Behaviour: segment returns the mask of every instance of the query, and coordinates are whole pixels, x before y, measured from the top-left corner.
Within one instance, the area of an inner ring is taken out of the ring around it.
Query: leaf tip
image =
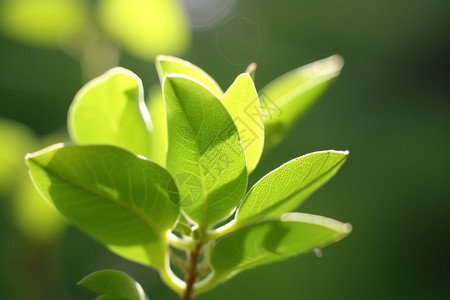
[[[26,161],[32,157],[32,154],[31,153],[27,153],[25,156],[25,159]]]
[[[35,157],[50,151],[53,150],[55,150],[63,147],[66,145],[63,143],[57,143],[52,145],[51,145],[35,152],[31,153],[27,153],[25,156],[25,160],[28,161]]]
[[[306,75],[312,79],[313,79],[320,83],[325,80],[329,80],[339,75],[344,65],[344,59],[339,55],[336,54],[323,59],[322,59],[300,67],[296,69],[297,76],[300,75],[304,76]]]
[[[246,73],[250,73],[254,72],[257,68],[257,63],[253,62],[251,63],[250,63],[246,69]]]
[[[249,74],[252,78],[254,80],[255,80],[256,70],[257,70],[257,66],[256,62],[251,62],[253,63],[250,63],[246,69],[246,71],[245,72]]]
[[[177,60],[178,58],[173,56],[162,54],[160,54],[156,56],[155,61],[158,62],[162,61],[163,60]]]
[[[342,155],[347,156],[351,153],[350,152],[349,150],[326,150],[322,151],[318,151],[314,153],[322,153],[320,152],[327,153],[333,153]]]
[[[25,164],[28,169],[29,167],[29,160],[34,156],[30,153],[27,153],[24,158]]]
[[[132,71],[128,69],[123,67],[117,66],[118,67],[114,67],[107,71],[102,75],[100,77],[104,76],[105,80],[107,80],[112,77],[118,75],[124,75],[133,79],[137,83],[139,91],[140,90],[142,94],[143,92],[143,84],[141,79],[137,74]],[[143,93],[142,96],[143,98]]]
[[[280,220],[283,222],[299,222],[312,224],[326,227],[338,233],[348,235],[352,230],[352,225],[348,223],[343,223],[339,221],[326,217],[311,214],[295,212],[287,213],[281,215]]]
[[[164,55],[160,54],[161,55],[157,55],[155,59],[155,64],[157,68],[158,73],[162,72],[162,67],[161,65],[163,61],[172,61],[177,62],[175,61],[180,60],[176,57],[168,55]]]
[[[155,59],[155,65],[157,65],[160,61],[164,59],[165,55],[162,55],[160,54],[156,56]]]
[[[166,73],[164,77],[162,85],[164,91],[164,86],[166,82],[173,83],[178,80],[179,81],[181,81],[193,83],[202,87],[210,92],[214,97],[219,98],[219,95],[210,87],[206,85],[202,82],[195,78],[185,74],[173,73]]]
[[[331,65],[332,65],[338,70],[342,69],[342,68],[344,65],[344,60],[342,56],[338,54],[331,55],[328,59]]]
[[[342,229],[341,231],[346,234],[352,233],[351,232],[353,229],[352,225],[349,223],[343,223],[342,225]]]

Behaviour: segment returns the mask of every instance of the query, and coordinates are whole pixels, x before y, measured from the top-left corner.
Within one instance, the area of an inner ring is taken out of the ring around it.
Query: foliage
[[[78,284],[97,293],[102,295],[99,299],[105,300],[124,299],[149,300],[148,299],[141,286],[135,282],[132,278],[125,273],[113,270],[102,270],[91,274],[82,279]]]
[[[178,58],[159,56],[156,61],[163,97],[156,95],[154,104],[150,103],[151,116],[144,104],[143,88],[140,79],[127,69],[115,68],[87,84],[76,96],[69,111],[68,124],[73,144],[57,144],[26,156],[31,179],[46,201],[83,230],[123,257],[157,269],[165,283],[186,300],[206,291],[242,271],[298,255],[340,240],[350,233],[352,226],[322,216],[290,212],[333,176],[346,160],[349,152],[330,150],[311,153],[289,161],[265,176],[247,191],[248,176],[255,168],[262,154],[264,143],[275,145],[279,139],[277,124],[282,124],[283,135],[293,122],[339,72],[341,59],[333,57],[296,70],[276,80],[264,89],[266,102],[261,101],[249,73],[240,74],[224,94],[211,77],[199,68]],[[82,280],[81,285],[103,295],[101,299],[114,299],[126,294],[127,299],[144,299],[139,286],[126,275],[112,271],[101,271]],[[174,267],[180,268],[184,278],[175,276]],[[278,114],[272,118],[269,113],[275,110]]]

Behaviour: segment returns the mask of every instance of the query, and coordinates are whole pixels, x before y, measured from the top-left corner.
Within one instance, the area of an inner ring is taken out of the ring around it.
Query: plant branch
[[[190,251],[189,260],[189,268],[185,273],[185,277],[186,287],[182,300],[192,300],[193,298],[193,288],[195,283],[198,279],[197,266],[198,261],[202,247],[202,244],[198,244],[195,249],[191,253]]]

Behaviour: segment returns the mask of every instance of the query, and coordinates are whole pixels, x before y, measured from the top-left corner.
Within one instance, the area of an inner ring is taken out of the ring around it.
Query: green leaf
[[[299,206],[307,197],[324,184],[335,174],[345,161],[349,151],[331,151],[322,151],[308,154],[290,161],[269,173],[260,180],[249,190],[237,211],[236,218],[236,222],[244,222],[261,216],[274,215],[278,215],[292,210]]]
[[[311,251],[317,247],[323,247],[342,239],[351,232],[351,225],[339,222],[335,220],[320,216],[300,213],[287,213],[276,219],[263,220],[244,227],[227,235],[220,239],[212,250],[210,261],[218,281],[232,276],[244,270],[286,259],[290,257],[302,254]]]
[[[54,48],[59,48],[63,43],[75,38],[83,30],[88,13],[89,8],[86,1],[74,0],[8,0],[0,2],[0,29],[2,33],[16,40],[38,46]]]
[[[78,284],[83,287],[101,295],[98,299],[105,300],[146,300],[150,299],[146,296],[142,287],[131,277],[125,273],[114,270],[102,270],[90,274],[82,279]]]
[[[237,130],[229,114],[216,95],[201,83],[187,76],[175,74],[170,74],[165,77],[163,85],[163,90],[168,119],[168,143],[167,166],[177,181],[181,197],[181,206],[188,217],[199,224],[203,229],[230,215],[241,199],[246,190],[247,182],[247,174],[244,150],[240,142]]]
[[[119,146],[141,155],[148,157],[150,150],[150,140],[151,120],[144,101],[142,82],[135,74],[128,70],[118,67],[110,70],[103,75],[93,80],[87,84],[79,91],[70,107],[68,117],[68,127],[70,135],[73,141],[80,144],[109,144]]]
[[[260,100],[263,111],[266,139],[265,144],[265,148],[270,148],[276,145],[282,140],[293,125],[315,102],[326,89],[334,78],[338,76],[343,65],[343,59],[339,56],[335,55],[325,59],[300,67],[285,74],[276,79],[263,88],[260,94]]]
[[[262,117],[262,113],[258,97],[252,78],[247,72],[238,76],[234,82],[226,92],[222,100],[222,102],[227,109],[234,121],[239,133],[240,139],[245,149],[248,173],[252,172],[259,161],[263,149],[264,141],[264,125]]]
[[[183,53],[188,47],[190,43],[190,33],[186,14],[179,2],[174,0],[101,0],[98,5],[98,11],[100,24],[107,33],[108,33],[128,51],[142,59],[153,61],[156,56],[161,53],[168,53],[175,55]]]
[[[166,164],[167,146],[167,121],[165,105],[160,86],[150,88],[147,104],[151,117],[153,125],[152,130],[150,136],[150,152],[149,159],[153,160],[163,166],[167,165]]]
[[[26,156],[31,177],[40,193],[66,217],[92,236],[104,243],[124,257],[160,268],[164,267],[164,253],[166,246],[166,233],[175,223],[179,215],[178,194],[171,175],[163,168],[151,161],[140,158],[125,150],[112,146],[65,146],[59,144]]]
[[[165,74],[181,74],[186,75],[193,78],[197,80],[209,88],[220,98],[223,96],[223,92],[220,87],[214,79],[208,74],[205,71],[189,62],[176,57],[169,56],[163,55],[158,55],[155,63],[157,70],[161,83],[162,83]]]

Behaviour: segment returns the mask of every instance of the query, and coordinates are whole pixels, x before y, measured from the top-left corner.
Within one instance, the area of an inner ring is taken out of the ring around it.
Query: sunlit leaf
[[[65,216],[89,234],[111,247],[125,257],[160,267],[164,266],[164,259],[166,233],[175,223],[179,215],[178,194],[171,175],[163,168],[151,161],[142,159],[123,149],[112,146],[63,146],[59,144],[26,156],[31,177],[41,194]],[[146,253],[148,257],[132,257],[138,252]]]
[[[100,0],[98,6],[99,19],[103,28],[107,32],[126,49],[132,54],[144,59],[153,61],[156,56],[161,53],[165,53],[174,55],[180,54],[186,50],[190,42],[190,34],[186,15],[179,1],[173,0]]]
[[[88,5],[87,1],[81,0],[5,0],[0,3],[0,30],[3,34],[20,41],[39,46],[50,47],[59,47],[64,42],[76,36],[83,28],[85,24],[85,20],[88,15]]]
[[[245,191],[247,183],[247,175],[244,150],[239,140],[238,133],[233,121],[224,106],[216,96],[202,84],[187,76],[172,74],[165,77],[163,88],[164,97],[166,105],[168,122],[168,146],[167,167],[175,177],[179,187],[181,196],[181,207],[190,218],[204,227],[208,226],[228,216],[239,202]]]
[[[149,159],[153,160],[163,166],[167,165],[166,164],[167,146],[167,121],[165,105],[164,100],[162,94],[161,87],[152,87],[150,90],[148,99],[147,104],[151,117],[153,125],[152,130],[150,136],[150,152]]]
[[[193,64],[189,62],[176,57],[169,56],[163,55],[158,55],[155,63],[160,80],[162,83],[165,74],[169,74],[173,73],[186,75],[193,78],[197,80],[209,88],[220,98],[223,96],[223,91],[214,79],[208,74],[203,70]]]
[[[282,165],[265,176],[260,180],[249,190],[237,211],[236,218],[237,222],[245,222],[251,219],[261,216],[274,215],[278,215],[292,210],[299,206],[308,196],[324,184],[335,174],[345,161],[348,155],[348,151],[335,151],[331,150],[312,153],[292,160]]]
[[[114,68],[85,85],[77,94],[70,108],[68,116],[68,128],[72,140],[80,144],[109,144],[119,146],[141,155],[148,156],[150,151],[150,140],[151,120],[144,101],[142,82],[133,72],[118,67]]]
[[[114,270],[102,270],[90,274],[82,279],[78,284],[83,287],[92,291],[100,295],[97,299],[106,300],[147,300],[149,299],[140,285],[130,276],[122,272]]]
[[[244,146],[247,162],[248,174],[255,168],[260,158],[263,149],[264,141],[264,127],[261,109],[256,90],[252,78],[247,72],[238,76],[236,79],[226,92],[222,100],[222,102],[227,109],[234,121],[239,133],[240,139]]]
[[[333,79],[338,76],[343,65],[343,59],[339,56],[335,55],[325,59],[300,67],[279,77],[264,87],[260,93],[260,100],[263,111],[266,137],[265,148],[271,148],[280,142],[295,122],[310,108],[329,85]]]
[[[311,251],[316,247],[323,247],[342,239],[350,233],[352,225],[339,222],[325,217],[300,213],[287,213],[276,219],[263,220],[257,223],[249,225],[229,234],[218,240],[211,252],[211,263],[218,281],[232,276],[244,270],[279,261]]]

